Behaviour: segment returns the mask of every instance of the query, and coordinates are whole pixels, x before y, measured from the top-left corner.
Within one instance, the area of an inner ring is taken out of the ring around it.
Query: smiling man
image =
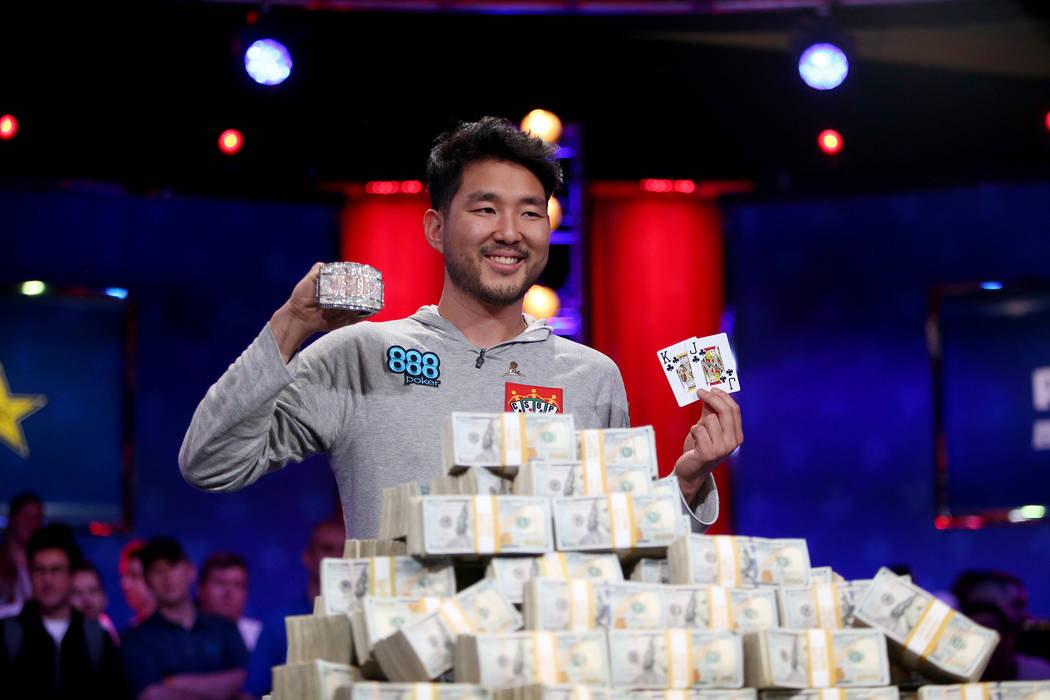
[[[505,412],[523,391],[550,398],[559,411],[573,415],[577,429],[621,427],[629,424],[626,396],[619,370],[605,354],[555,335],[546,323],[522,313],[522,298],[546,265],[551,233],[545,204],[562,181],[554,146],[519,131],[505,120],[487,117],[440,136],[428,157],[427,182],[432,205],[422,221],[427,242],[444,256],[444,285],[437,306],[425,306],[408,318],[379,323],[355,323],[351,313],[320,309],[314,298],[320,262],[303,278],[257,338],[210,389],[196,411],[180,451],[180,469],[188,482],[202,489],[220,491],[240,489],[270,471],[314,453],[327,452],[339,487],[348,537],[368,538],[377,536],[381,489],[408,481],[422,481],[441,475],[441,433],[447,415],[453,411]],[[691,429],[673,475],[681,485],[684,511],[692,514],[694,531],[702,532],[717,517],[718,499],[710,471],[742,442],[739,408],[726,393],[703,392],[705,407],[700,421]],[[318,331],[326,334],[300,352],[301,345]]]

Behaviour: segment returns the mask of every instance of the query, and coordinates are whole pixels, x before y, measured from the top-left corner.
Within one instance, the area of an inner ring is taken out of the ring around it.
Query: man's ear
[[[424,229],[425,237],[430,246],[435,249],[438,253],[443,254],[444,220],[442,213],[434,209],[428,209],[424,216]]]

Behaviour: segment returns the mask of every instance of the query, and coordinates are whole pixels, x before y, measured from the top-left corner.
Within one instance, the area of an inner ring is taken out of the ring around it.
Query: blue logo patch
[[[440,358],[432,352],[424,352],[414,349],[406,349],[400,346],[395,345],[388,348],[386,352],[386,369],[397,374],[403,374],[405,384],[417,384],[426,386],[437,387],[441,384],[438,378],[440,374]]]

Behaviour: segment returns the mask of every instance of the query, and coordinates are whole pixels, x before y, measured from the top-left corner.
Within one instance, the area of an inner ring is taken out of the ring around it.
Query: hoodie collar
[[[420,308],[411,318],[424,325],[434,329],[446,336],[474,347],[461,331],[450,321],[441,316],[438,312],[436,305],[427,305]],[[531,342],[538,342],[548,339],[553,331],[544,319],[538,319],[526,313],[522,313],[523,318],[527,325],[526,329],[512,339],[491,347],[498,347],[512,343]]]

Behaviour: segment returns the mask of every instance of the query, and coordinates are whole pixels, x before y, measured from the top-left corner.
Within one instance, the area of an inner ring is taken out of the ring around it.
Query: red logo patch
[[[520,413],[553,413],[562,412],[563,406],[563,389],[542,387],[511,383],[507,383],[505,391],[505,411]]]

